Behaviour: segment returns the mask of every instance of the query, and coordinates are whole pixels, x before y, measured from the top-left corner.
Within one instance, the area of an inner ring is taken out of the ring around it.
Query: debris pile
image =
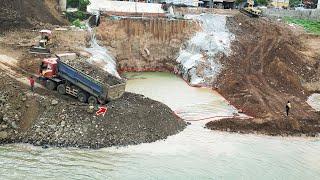
[[[43,146],[79,147],[84,148],[99,148],[113,146],[121,146],[152,142],[162,139],[179,132],[184,129],[186,125],[184,121],[174,115],[171,109],[162,103],[152,100],[141,95],[130,93],[126,93],[120,98],[107,104],[107,113],[103,116],[96,116],[97,106],[93,109],[87,104],[83,104],[68,96],[61,96],[45,89],[36,88],[36,94],[31,93],[28,86],[21,84],[11,77],[4,74],[10,72],[2,72],[0,75],[0,83],[7,86],[0,86],[0,143],[28,143]]]
[[[107,106],[108,110],[105,116],[95,116],[96,109],[92,112],[88,106],[77,102],[68,103],[58,99],[60,106],[51,104],[49,101],[45,100],[40,103],[44,106],[43,111],[34,122],[30,129],[24,133],[19,134],[18,138],[20,141],[38,145],[68,146],[86,148],[99,148],[117,145],[118,146],[152,142],[160,139],[164,139],[168,136],[179,132],[185,127],[185,123],[174,116],[168,107],[160,103],[144,97],[145,96],[130,93],[126,93],[119,100],[108,103]]]

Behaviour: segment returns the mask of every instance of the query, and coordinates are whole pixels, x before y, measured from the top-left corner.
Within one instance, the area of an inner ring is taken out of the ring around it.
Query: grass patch
[[[77,19],[73,21],[72,24],[73,25],[82,29],[85,29],[85,24],[84,23],[79,20],[81,19]]]
[[[293,18],[286,17],[285,19],[287,23],[291,23],[299,25],[303,27],[309,32],[314,33],[320,35],[320,21],[316,20],[301,19]]]

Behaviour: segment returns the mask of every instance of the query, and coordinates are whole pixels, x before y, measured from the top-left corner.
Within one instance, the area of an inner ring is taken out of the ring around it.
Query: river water
[[[119,148],[115,147],[96,150],[89,150],[70,148],[54,148],[44,149],[24,144],[5,145],[0,147],[0,179],[298,179],[320,179],[320,141],[316,139],[271,137],[267,136],[249,135],[211,131],[203,128],[205,122],[218,116],[231,116],[236,111],[218,94],[208,89],[190,88],[185,82],[176,76],[165,73],[130,73],[127,89],[129,91],[140,93],[165,103],[183,117],[187,119],[192,123],[182,132],[167,139],[148,144],[144,144]]]

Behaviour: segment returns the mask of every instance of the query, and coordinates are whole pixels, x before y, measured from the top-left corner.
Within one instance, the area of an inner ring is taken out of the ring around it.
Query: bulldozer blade
[[[240,12],[250,17],[260,17],[257,15],[247,11],[244,9],[240,9]]]
[[[50,54],[50,49],[36,47],[32,47],[31,49],[30,47],[29,53],[34,54]]]

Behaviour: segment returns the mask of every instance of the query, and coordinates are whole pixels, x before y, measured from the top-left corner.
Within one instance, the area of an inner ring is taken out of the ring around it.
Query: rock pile
[[[119,99],[115,101],[109,102],[106,106],[108,110],[105,116],[98,116],[94,113],[98,110],[98,107],[91,107],[87,104],[83,104],[73,100],[67,96],[60,96],[43,89],[36,89],[36,94],[29,93],[29,88],[17,83],[12,83],[5,86],[0,86],[0,143],[30,143],[35,145],[48,146],[48,145],[66,147],[68,146],[86,148],[99,148],[113,146],[120,146],[152,142],[162,139],[164,139],[168,136],[175,134],[184,129],[186,125],[184,121],[175,116],[169,107],[159,102],[147,98],[141,95],[126,93]],[[9,82],[16,82],[8,76],[0,76],[0,83]]]
[[[161,139],[164,139],[168,136],[176,133],[180,131],[185,127],[185,123],[176,117],[168,107],[158,102],[149,99],[141,95],[129,93],[125,93],[121,99],[107,103],[108,113],[104,116],[96,116],[95,114],[97,107],[93,113],[88,106],[77,102],[69,103],[60,101],[58,107],[44,101],[40,104],[45,105],[38,117],[28,131],[20,134],[16,137],[22,142],[30,143],[37,145],[69,146],[85,148],[99,148],[117,145],[127,145],[151,142]]]

